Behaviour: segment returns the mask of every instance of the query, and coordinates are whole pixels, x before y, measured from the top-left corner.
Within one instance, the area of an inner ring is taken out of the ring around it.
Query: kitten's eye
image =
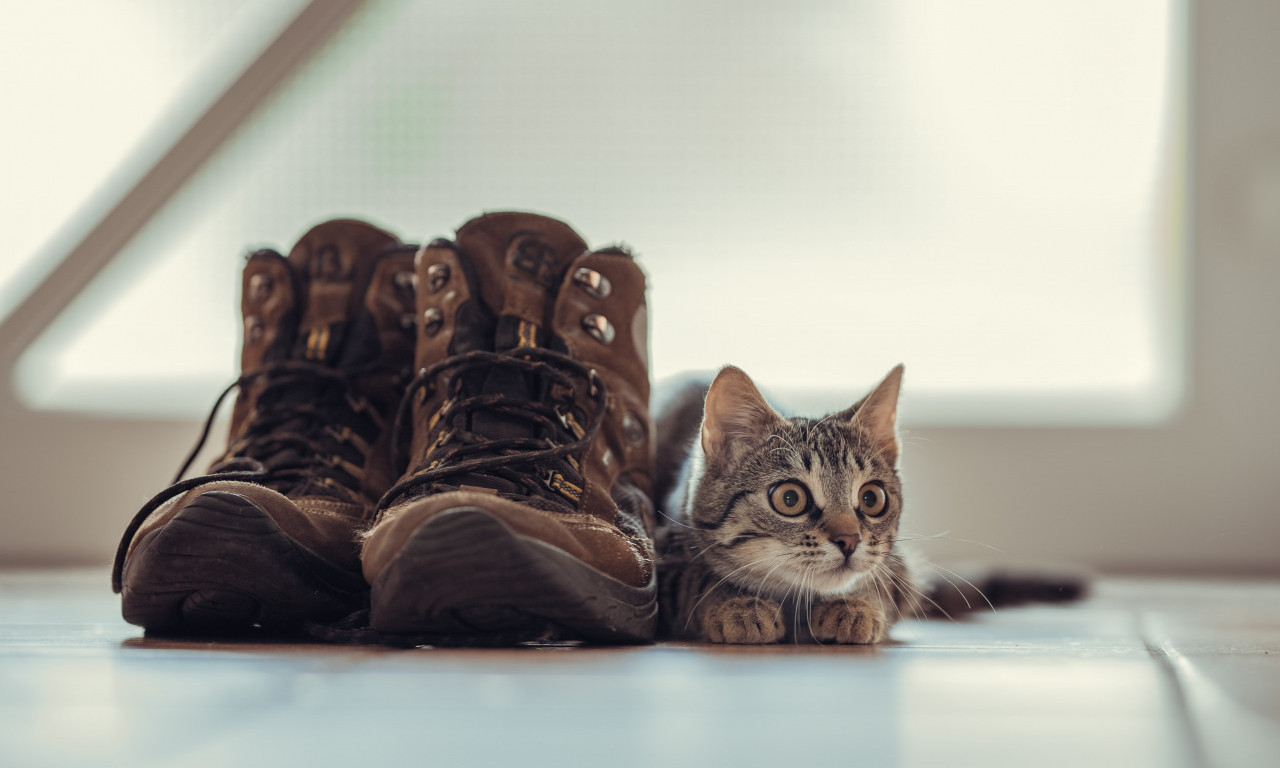
[[[787,516],[797,516],[804,513],[810,506],[809,492],[803,485],[795,481],[785,481],[775,485],[770,489],[769,496],[770,503],[774,510],[780,514]]]
[[[887,510],[888,504],[887,496],[883,488],[878,483],[866,483],[859,491],[859,508],[867,517],[876,517],[881,515]]]

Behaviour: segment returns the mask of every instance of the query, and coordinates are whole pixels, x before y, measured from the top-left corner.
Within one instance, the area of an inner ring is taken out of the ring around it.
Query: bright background
[[[1133,422],[1166,417],[1180,395],[1182,63],[1185,53],[1169,0],[1058,2],[761,3],[669,2],[606,5],[587,0],[532,5],[514,0],[430,4],[393,0],[370,3],[174,197],[35,346],[19,370],[19,393],[32,407],[195,416],[234,371],[239,257],[251,244],[287,245],[316,220],[337,213],[374,218],[410,238],[431,239],[484,209],[515,207],[564,216],[596,243],[624,240],[636,249],[651,277],[654,377],[737,363],[795,409],[841,409],[898,361],[908,363],[914,415],[934,423]],[[58,67],[48,76],[14,83],[24,113],[57,113],[57,100],[79,105],[60,138],[36,122],[7,149],[14,178],[3,204],[19,221],[38,222],[10,258],[20,261],[65,218],[126,151],[144,152],[157,127],[217,73],[241,69],[298,4],[159,3],[115,0],[78,15],[54,4],[25,8],[36,29],[72,16],[56,52],[9,48],[16,64],[31,55]]]
[[[900,360],[908,370],[903,412],[909,526],[933,557],[1074,562],[1111,571],[1280,571],[1280,493],[1276,491],[1280,301],[1280,109],[1270,74],[1280,70],[1280,4],[1247,0],[864,2],[602,4],[369,0],[354,11],[160,206],[96,252],[86,237],[274,38],[316,2],[58,1],[7,9],[0,44],[3,252],[0,256],[0,337],[0,482],[9,497],[0,512],[0,563],[106,562],[128,517],[170,474],[194,437],[196,420],[235,371],[238,273],[245,250],[270,243],[284,249],[315,221],[341,214],[368,217],[414,240],[437,237],[484,209],[527,208],[566,218],[595,245],[627,241],[649,273],[655,377],[735,363],[747,369],[788,408],[813,413],[846,405]],[[69,252],[106,263],[101,271],[57,267]]]

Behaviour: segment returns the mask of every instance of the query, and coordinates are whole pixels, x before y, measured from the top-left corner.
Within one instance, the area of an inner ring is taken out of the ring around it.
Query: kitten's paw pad
[[[774,601],[752,596],[731,598],[709,609],[704,620],[706,639],[711,642],[733,644],[766,644],[779,642],[785,635],[785,627],[782,621],[780,604]]]
[[[817,604],[812,611],[810,625],[814,636],[818,641],[845,644],[867,644],[879,642],[885,637],[887,627],[882,611],[866,602],[859,600],[844,600]]]

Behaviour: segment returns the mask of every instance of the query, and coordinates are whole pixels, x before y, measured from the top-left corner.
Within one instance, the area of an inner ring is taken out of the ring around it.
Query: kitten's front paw
[[[851,598],[820,603],[813,607],[810,619],[810,626],[815,639],[821,642],[833,642],[843,644],[866,644],[879,642],[885,637],[887,626],[882,610],[861,599]]]
[[[737,596],[729,599],[708,609],[703,620],[705,639],[711,642],[733,644],[765,644],[779,642],[785,635],[785,629],[781,617],[781,606],[777,602],[754,596]]]

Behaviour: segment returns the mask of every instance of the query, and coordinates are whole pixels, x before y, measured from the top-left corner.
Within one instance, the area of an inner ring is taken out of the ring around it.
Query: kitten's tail
[[[935,578],[924,580],[922,598],[915,607],[925,616],[932,618],[957,618],[977,612],[993,611],[999,608],[1030,604],[1066,603],[1083,598],[1088,594],[1090,579],[1085,573],[1064,569],[1016,567],[972,566],[953,569],[934,566]]]

